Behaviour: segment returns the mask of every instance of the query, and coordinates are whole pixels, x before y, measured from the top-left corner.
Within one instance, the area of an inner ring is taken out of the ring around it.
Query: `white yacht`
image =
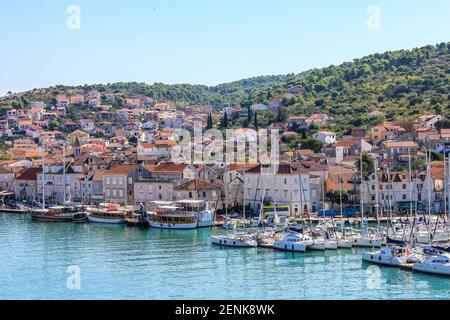
[[[409,264],[414,263],[419,261],[419,257],[414,254],[410,254],[408,249],[403,247],[388,247],[376,252],[364,252],[362,255],[362,260],[366,262],[383,265],[392,266],[400,266]]]
[[[292,252],[306,252],[308,247],[309,246],[313,245],[313,241],[310,238],[297,233],[288,233],[280,240],[274,242],[273,247],[274,249]]]
[[[418,262],[413,265],[413,270],[419,272],[440,275],[450,276],[450,257],[446,255],[434,255],[436,256],[431,256]]]
[[[232,234],[228,235],[224,235],[210,236],[210,238],[213,244],[222,246],[231,247],[238,247],[242,248],[257,247],[257,241],[253,239],[252,235],[246,234]]]
[[[374,232],[370,232],[370,231],[367,227],[363,227],[360,236],[357,236],[353,238],[353,245],[357,247],[381,247],[383,244],[383,238],[379,235]]]
[[[326,249],[326,244],[324,239],[322,238],[316,238],[312,240],[314,242],[306,248],[308,248],[310,250],[321,251],[325,251]]]

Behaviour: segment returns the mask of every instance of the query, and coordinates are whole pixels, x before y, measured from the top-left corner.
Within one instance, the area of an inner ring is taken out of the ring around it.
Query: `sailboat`
[[[245,233],[231,233],[224,235],[211,235],[210,238],[211,242],[216,245],[230,247],[248,248],[253,247],[257,247],[257,242],[252,235],[248,234],[244,232]],[[227,224],[228,218],[228,198],[227,165],[225,160],[224,180],[225,194],[225,211],[226,215],[225,222],[229,227],[229,221]],[[245,227],[245,209],[244,211],[244,229]],[[245,167],[244,169],[244,175],[245,173]],[[244,184],[245,182],[245,176],[244,178]],[[245,186],[244,188],[244,194],[245,192]],[[244,205],[245,207],[245,200]]]
[[[408,245],[403,236],[403,241],[390,239],[388,233],[387,237],[388,243],[395,244],[394,246],[384,248],[380,251],[372,252],[364,252],[362,255],[362,260],[366,262],[377,264],[397,267],[399,266],[410,265],[416,263],[420,261],[422,255],[416,251],[412,250],[414,252],[411,254],[410,246],[413,247],[413,237]],[[410,200],[412,200],[412,187],[411,189],[412,178],[411,169],[410,172]],[[406,226],[404,226],[403,234],[406,235]],[[412,208],[411,203],[409,208]],[[411,160],[408,161],[411,163]]]
[[[442,247],[433,245],[429,248],[425,248],[424,251],[425,253],[429,253],[430,255],[424,257],[418,262],[413,265],[413,271],[437,275],[450,276],[450,260],[449,251],[448,247]],[[449,206],[447,212],[450,219],[450,156],[448,159],[448,167],[446,173],[446,190],[448,194],[448,204]],[[448,229],[448,223],[447,225],[447,231]]]
[[[63,149],[63,206],[53,206],[46,209],[45,202],[45,187],[46,183],[45,174],[45,148],[43,142],[42,165],[42,208],[35,209],[31,210],[31,217],[33,221],[42,222],[85,222],[87,219],[83,207],[79,206],[68,206],[66,202],[66,172],[65,149],[65,143]]]
[[[418,262],[420,258],[420,256],[416,254],[410,254],[409,246],[405,247],[398,246],[396,247],[387,247],[380,250],[382,251],[372,252],[364,252],[362,255],[362,260],[366,262],[383,265],[390,266],[399,266],[406,265]]]
[[[360,159],[361,183],[360,191],[361,203],[361,232],[360,236],[355,236],[353,239],[353,245],[357,247],[381,247],[383,244],[383,240],[381,236],[368,228],[364,223],[364,208],[363,189],[362,184],[364,180],[363,175],[363,160],[361,152]],[[379,222],[378,213],[379,208],[378,201],[378,190],[377,167],[377,160],[375,160],[375,188],[376,196],[375,194],[376,202],[376,209],[377,219]]]

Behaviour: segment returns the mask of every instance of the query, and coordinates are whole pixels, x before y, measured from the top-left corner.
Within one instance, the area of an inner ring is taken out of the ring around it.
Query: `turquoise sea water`
[[[29,217],[0,213],[0,299],[450,299],[450,279],[442,277],[419,274],[391,268],[377,268],[361,262],[360,256],[363,249],[341,250],[336,252],[295,254],[274,251],[266,249],[237,249],[216,247],[209,243],[209,233],[219,231],[207,229],[186,231],[141,230],[118,225],[112,226],[97,224],[55,224],[31,222]],[[78,266],[80,271],[80,290],[67,289],[68,270],[69,266]]]

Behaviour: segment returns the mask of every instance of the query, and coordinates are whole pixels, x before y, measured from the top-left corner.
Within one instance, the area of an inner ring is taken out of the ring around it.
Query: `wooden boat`
[[[198,216],[195,212],[189,211],[185,211],[182,206],[176,203],[170,202],[166,202],[156,201],[158,202],[153,202],[151,206],[156,210],[148,212],[148,220],[152,228],[163,229],[177,229],[181,230],[196,229],[198,226]]]
[[[44,222],[79,222],[86,219],[86,216],[81,207],[63,206],[54,206],[56,207],[51,207],[47,209],[42,208],[40,209],[33,209],[31,212],[31,217],[33,221]]]
[[[120,209],[119,205],[113,204],[108,204],[106,208],[92,208],[88,209],[87,217],[90,222],[98,223],[113,224],[125,224],[127,216],[127,211],[124,209]]]

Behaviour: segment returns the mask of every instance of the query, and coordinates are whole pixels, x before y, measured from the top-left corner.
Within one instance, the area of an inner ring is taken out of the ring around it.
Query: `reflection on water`
[[[222,248],[209,244],[210,229],[183,231],[155,230],[143,230],[117,225],[89,224],[52,224],[31,222],[28,217],[0,214],[0,269],[0,298],[5,299],[430,299],[450,299],[450,281],[445,278],[412,273],[392,268],[380,268],[379,276],[380,290],[368,289],[368,265],[361,262],[360,254],[364,249],[341,250],[329,252],[288,253],[256,248],[246,249]],[[69,290],[66,285],[68,266],[80,266],[81,290]]]

